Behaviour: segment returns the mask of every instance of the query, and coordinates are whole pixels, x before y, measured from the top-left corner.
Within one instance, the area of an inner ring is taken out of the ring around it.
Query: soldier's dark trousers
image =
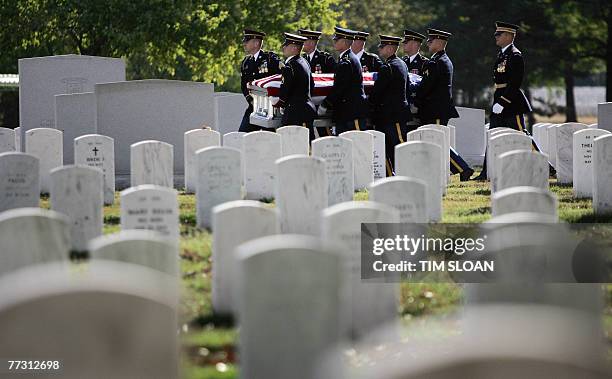
[[[395,174],[394,163],[395,165],[394,154],[396,145],[406,142],[406,135],[408,131],[408,127],[404,123],[396,122],[394,123],[381,123],[376,126],[376,130],[383,132],[385,135],[386,163],[387,176],[389,177]]]
[[[453,174],[460,174],[467,170],[471,170],[471,168],[463,158],[451,147],[450,150],[450,172]],[[421,121],[423,125],[433,124],[440,125],[447,125],[449,119],[425,119]]]
[[[335,125],[336,129],[336,134],[337,136],[344,132],[349,131],[362,131],[367,130],[366,125],[366,119],[365,118],[361,119],[357,119],[346,121],[337,121]]]
[[[316,139],[317,138],[330,136],[334,136],[331,125],[330,127],[315,127],[311,128],[311,133],[314,133],[314,138]]]
[[[489,130],[496,128],[505,127],[513,129],[520,131],[524,133],[532,139],[532,148],[536,151],[541,152],[540,148],[533,139],[527,129],[525,125],[524,116],[522,115],[503,116],[498,114],[491,114],[490,119],[490,123]],[[485,151],[485,155],[483,165],[483,170],[479,177],[480,178],[486,178],[487,162],[487,151]],[[551,173],[555,171],[552,166],[549,161],[549,168]]]

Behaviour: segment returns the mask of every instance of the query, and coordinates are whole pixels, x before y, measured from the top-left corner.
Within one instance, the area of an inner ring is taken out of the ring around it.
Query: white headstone
[[[428,197],[427,204],[429,221],[440,221],[442,217],[442,176],[440,172],[441,169],[442,153],[440,146],[431,142],[417,141],[411,141],[399,145],[395,147],[395,170],[397,175],[423,180],[427,185],[427,193]]]
[[[38,158],[39,159],[40,179],[40,187],[41,193],[49,193],[50,189],[50,171],[55,168],[61,166],[63,161],[62,132],[55,129],[47,128],[36,128],[27,131],[25,137],[25,152]]]
[[[547,150],[549,154],[549,161],[553,167],[557,167],[556,159],[557,155],[556,153],[557,149],[557,130],[560,124],[553,124],[547,127]]]
[[[97,168],[103,172],[104,178],[104,204],[109,205],[114,203],[115,187],[114,150],[114,142],[112,138],[105,136],[94,134],[80,136],[74,140],[74,162],[78,165],[84,165]]]
[[[240,329],[239,343],[241,355],[241,376],[245,378],[279,378],[308,379],[316,377],[316,368],[322,354],[341,340],[341,326],[340,261],[338,256],[327,252],[319,240],[297,235],[265,237],[242,245],[238,250],[240,273],[238,277],[240,283],[238,288]]]
[[[597,120],[598,128],[606,130],[612,132],[612,102],[607,102],[603,103],[599,103],[597,109]]]
[[[197,225],[201,228],[210,228],[212,224],[211,216],[213,207],[229,201],[240,200],[242,197],[242,162],[240,150],[228,147],[208,147],[197,151],[196,156],[196,169],[197,176],[196,189]]]
[[[197,182],[197,170],[196,151],[206,147],[219,146],[221,145],[221,136],[219,132],[209,129],[193,129],[184,133],[184,157],[185,179],[185,192],[190,193],[195,193]]]
[[[340,137],[346,138],[353,141],[353,154],[354,182],[354,189],[358,190],[366,188],[374,180],[373,163],[373,137],[371,134],[364,131],[349,131],[340,134]]]
[[[98,261],[78,270],[59,264],[52,263],[28,268],[2,278],[0,284],[0,334],[3,340],[13,342],[0,344],[0,355],[8,357],[22,357],[28,355],[39,357],[52,366],[57,362],[57,370],[46,368],[44,376],[49,372],[55,372],[64,379],[76,379],[85,377],[112,378],[178,378],[178,353],[177,312],[178,286],[174,277],[140,266],[107,261],[103,262]]]
[[[0,153],[0,212],[11,209],[26,207],[39,207],[39,202],[40,189],[39,180],[39,162],[37,158],[31,155],[19,152],[8,152],[6,153]]]
[[[74,164],[74,140],[82,135],[96,134],[96,127],[95,123],[96,115],[96,104],[95,95],[92,91],[86,93],[82,93],[59,95],[55,95],[55,128],[62,131],[63,135],[63,150],[64,164]]]
[[[344,312],[348,312],[344,328],[348,328],[351,335],[358,338],[363,336],[385,323],[396,321],[398,316],[397,307],[398,303],[399,283],[374,283],[361,281],[361,223],[399,223],[399,211],[384,204],[368,201],[342,203],[329,207],[323,212],[322,227],[322,237],[324,241],[338,251],[342,259],[343,274],[346,278],[343,285],[343,304]]]
[[[176,245],[169,242],[167,238],[149,230],[126,230],[116,233],[98,237],[90,241],[88,249],[90,258],[96,260],[109,260],[137,264],[151,268],[173,276],[179,276],[179,257]]]
[[[121,191],[121,230],[136,229],[152,230],[158,232],[172,241],[178,243],[179,237],[179,226],[178,193],[175,189],[160,186],[150,185],[141,185]]]
[[[22,146],[22,128],[20,127],[18,127],[14,129],[15,135],[15,145],[14,143],[15,149],[16,151],[20,152],[24,151],[24,150]]]
[[[281,154],[283,157],[296,154],[305,155],[309,155],[309,129],[301,126],[290,125],[292,126],[284,126],[277,129],[276,132],[281,135]]]
[[[51,171],[51,185],[50,198],[51,208],[68,216],[71,221],[71,231],[72,249],[76,251],[86,251],[89,240],[102,234],[103,224],[103,174],[101,170],[86,166],[70,165],[60,167]]]
[[[545,189],[549,189],[549,169],[547,157],[543,154],[536,151],[520,150],[516,150],[503,153],[499,156],[496,162],[498,166],[498,178],[496,191],[518,186],[524,186],[535,187]]]
[[[498,163],[499,157],[503,153],[515,150],[523,150],[532,151],[532,141],[530,137],[522,133],[512,133],[510,134],[500,134],[491,138],[489,145],[489,150],[488,155],[490,155],[491,170],[489,172],[492,174],[490,178],[491,180],[491,191],[493,192],[497,191],[500,172]]]
[[[0,153],[16,151],[15,144],[15,131],[12,129],[0,127]]]
[[[503,134],[519,134],[523,135],[524,133],[520,131],[513,129],[505,127],[500,127],[496,128],[490,129],[487,132],[487,144],[486,142],[487,151],[489,151],[491,139],[495,136]],[[493,167],[494,163],[492,162],[492,158],[490,154],[486,154],[487,176],[490,180],[493,176]]]
[[[277,169],[275,188],[275,195],[276,205],[279,211],[279,217],[281,232],[286,233],[312,235],[316,236],[320,234],[320,219],[322,210],[326,208],[328,204],[326,165],[324,159],[303,155],[294,155],[279,159],[276,163]]]
[[[243,132],[231,132],[223,135],[223,142],[222,142],[224,147],[232,147],[237,149],[241,151],[243,150],[243,139],[242,137],[247,133]]]
[[[131,176],[131,187],[146,184],[150,184],[168,187],[172,188],[174,176],[173,163],[174,147],[167,143],[159,141],[149,140],[132,144],[130,156]]]
[[[328,204],[332,205],[346,201],[352,201],[354,193],[354,174],[352,152],[353,154],[353,141],[342,137],[324,137],[313,140],[312,144],[312,156],[321,158],[325,160],[328,186]]]
[[[70,236],[70,221],[67,216],[53,211],[37,208],[19,208],[0,213],[0,246],[2,246],[2,254],[0,254],[0,276],[7,273],[23,267],[53,261],[68,261],[71,241]]]
[[[387,177],[386,162],[386,152],[385,135],[383,132],[374,130],[367,130],[368,133],[372,134],[373,138],[373,162],[374,178],[375,180]]]
[[[214,129],[223,135],[236,130],[240,124],[245,110],[248,105],[243,94],[242,93],[220,92],[214,92]]]
[[[418,129],[408,133],[406,137],[406,141],[420,141],[433,143],[439,146],[441,149],[443,159],[439,162],[440,166],[439,172],[441,173],[441,191],[445,192],[448,179],[448,174],[450,166],[450,156],[446,152],[447,145],[446,141],[446,137],[443,129],[434,129],[427,127],[429,128]]]
[[[588,128],[587,125],[579,123],[565,123],[560,125],[556,129],[556,167],[555,165],[557,179],[558,183],[571,183],[572,181],[573,170],[572,166],[573,162],[573,133]]]
[[[213,309],[218,313],[225,314],[235,312],[234,287],[237,280],[237,259],[235,255],[235,248],[241,244],[250,240],[279,233],[279,228],[277,220],[277,212],[272,208],[260,202],[249,200],[242,200],[224,203],[213,208],[212,262],[212,286],[211,293]]]
[[[116,177],[118,189],[129,187],[130,161],[130,145],[145,140],[155,140],[174,145],[174,172],[177,176],[177,185],[181,187],[184,169],[183,133],[193,129],[200,128],[204,125],[212,126],[214,122],[213,84],[205,83],[153,79],[101,84],[96,85],[95,89],[97,108],[97,133],[112,137],[118,143],[115,147],[116,163]]]
[[[257,200],[265,198],[272,198],[274,195],[274,187],[276,171],[275,161],[281,157],[281,136],[275,133],[264,131],[256,131],[244,135],[243,140],[243,158],[245,173],[245,179],[246,195],[248,199],[253,199]]]
[[[420,127],[416,130],[421,130],[430,129],[438,131],[440,130],[443,131],[445,136],[443,150],[443,155],[446,161],[446,168],[445,173],[446,177],[444,178],[445,184],[444,192],[446,192],[446,187],[448,184],[451,172],[450,171],[450,159],[451,137],[451,131],[449,127],[445,125],[432,124],[428,124]],[[423,140],[428,141],[427,138]]]
[[[593,139],[593,163],[592,167],[593,185],[593,208],[596,214],[612,213],[612,135],[605,135]]]
[[[592,169],[593,159],[593,140],[598,137],[609,134],[607,130],[588,128],[590,129],[580,130],[573,134],[573,176],[573,191],[574,197],[581,198],[592,197],[593,191],[593,173]]]
[[[485,135],[486,130],[485,125],[485,111],[482,109],[477,109],[461,107],[456,107],[460,117],[449,120],[448,124],[456,127],[456,150],[466,161],[469,165],[482,165],[484,157],[486,144]]]
[[[456,127],[450,124],[446,126],[450,129],[451,147],[456,150]]]
[[[510,187],[512,188],[503,189],[491,195],[491,205],[492,216],[498,216],[509,213],[520,212],[528,212],[545,214],[557,217],[557,199],[555,195],[547,189],[531,187]]]
[[[125,63],[123,59],[78,55],[62,55],[19,59],[20,103],[20,124],[24,133],[33,128],[51,128],[55,127],[54,114],[54,95],[93,92],[95,83],[103,83],[125,81]]]
[[[393,207],[399,211],[400,219],[399,223],[427,223],[429,215],[427,209],[427,184],[423,180],[401,176],[395,176],[375,181],[370,185],[369,192],[369,200],[385,204]]]
[[[538,145],[542,152],[548,155],[550,161],[550,154],[548,144],[549,127],[553,125],[554,124],[548,123],[544,123],[539,129],[539,138]]]

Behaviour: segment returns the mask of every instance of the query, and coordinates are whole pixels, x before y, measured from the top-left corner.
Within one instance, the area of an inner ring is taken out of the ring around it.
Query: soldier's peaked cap
[[[299,29],[298,32],[298,34],[307,38],[307,39],[314,40],[319,40],[322,33],[323,32],[305,29]]]
[[[283,46],[289,45],[290,44],[303,45],[303,44],[307,39],[306,37],[290,33],[285,32],[284,35],[285,40],[284,41]]]
[[[258,31],[251,29],[244,29],[243,35],[243,42],[249,41],[251,39],[258,39],[263,40],[266,35],[266,33],[259,31]]]
[[[402,39],[401,37],[392,36],[388,35],[379,35],[380,41],[380,45],[378,46],[391,45],[398,46]]]
[[[354,40],[354,39],[356,32],[352,30],[335,26],[337,27],[334,27],[335,32],[333,38],[336,39],[345,39]]]
[[[500,21],[496,21],[495,26],[496,24],[496,32],[506,32],[514,34],[516,34],[519,28],[519,26],[514,24],[509,23]]]
[[[453,35],[449,32],[448,32],[441,30],[432,28],[428,28],[428,38],[431,39],[436,39],[447,40]]]
[[[422,34],[412,30],[407,29],[405,30],[404,31],[404,39],[403,41],[404,43],[408,41],[413,40],[420,42],[422,42],[426,37],[426,36]]]
[[[365,41],[369,35],[369,33],[364,31],[356,31],[355,38],[353,39],[357,40],[361,40]]]

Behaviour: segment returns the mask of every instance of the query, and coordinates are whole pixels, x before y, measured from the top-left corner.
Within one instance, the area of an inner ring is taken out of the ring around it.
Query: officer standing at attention
[[[324,73],[333,73],[335,66],[335,60],[331,54],[327,52],[318,50],[317,47],[318,42],[322,33],[320,31],[316,31],[304,29],[299,29],[298,34],[307,38],[303,46],[303,52],[302,56],[306,59],[310,66],[311,72],[319,74]]]
[[[493,70],[494,86],[495,90],[493,100],[492,114],[490,116],[490,129],[500,127],[506,127],[521,131],[529,135],[524,123],[524,114],[533,111],[521,88],[524,75],[524,60],[520,51],[514,45],[514,40],[519,27],[510,23],[497,21],[494,36],[496,44],[500,49]],[[487,180],[486,152],[482,172],[474,180]],[[550,174],[554,175],[555,171],[549,163]],[[533,149],[540,151],[537,145],[532,141]]]
[[[343,132],[353,130],[364,130],[366,126],[366,119],[368,116],[368,107],[363,85],[363,76],[361,64],[356,56],[351,50],[355,32],[351,30],[339,27],[335,27],[335,33],[333,37],[334,48],[340,55],[336,67],[334,75],[334,81],[330,95],[327,96],[319,107],[318,114],[324,116],[329,108],[333,111],[333,119],[335,123],[337,135]]]
[[[280,60],[275,53],[261,50],[264,38],[266,34],[263,32],[247,29],[244,30],[243,44],[245,52],[248,54],[243,60],[241,64],[241,89],[243,94],[248,102],[248,106],[245,112],[240,126],[238,131],[245,132],[257,131],[263,128],[250,123],[250,115],[253,111],[253,97],[248,93],[247,84],[251,81],[280,73],[280,68],[279,66]]]
[[[303,45],[306,40],[305,37],[289,33],[284,33],[285,40],[282,46],[283,55],[286,59],[281,70],[282,78],[280,89],[279,100],[273,105],[276,107],[284,107],[284,112],[282,118],[282,125],[301,125],[308,128],[311,142],[314,138],[313,127],[313,121],[316,113],[316,109],[311,97],[311,91],[314,87],[314,83],[308,62],[300,55]]]
[[[404,54],[402,59],[407,66],[409,73],[415,74],[421,76],[423,75],[423,68],[428,59],[419,52],[423,41],[425,40],[426,36],[415,31],[406,29],[404,32],[404,40],[402,41]],[[415,91],[410,91],[410,82],[408,79],[406,93],[407,99],[409,100],[412,119],[410,130],[413,130],[419,122],[418,108],[414,103],[416,95]]]
[[[429,50],[433,54],[428,62],[423,66],[423,78],[417,92],[417,104],[422,124],[428,124],[447,125],[449,119],[459,117],[454,104],[452,96],[453,65],[445,50],[448,40],[452,34],[445,31],[434,29],[428,29],[428,37],[427,42]],[[467,181],[474,172],[460,156],[451,147],[450,156],[450,169],[453,174],[460,173],[460,181]]]
[[[377,130],[385,133],[386,159],[387,176],[392,176],[394,172],[394,150],[396,145],[405,142],[407,130],[406,123],[410,117],[410,111],[406,96],[406,90],[408,78],[408,71],[406,66],[396,54],[402,38],[388,35],[380,35],[379,54],[385,61],[380,68],[369,100],[373,108],[372,116]]]
[[[355,39],[351,47],[351,49],[360,61],[362,68],[362,72],[378,72],[379,68],[383,63],[381,59],[375,54],[370,53],[365,50],[365,44],[369,33],[362,31],[356,31]]]

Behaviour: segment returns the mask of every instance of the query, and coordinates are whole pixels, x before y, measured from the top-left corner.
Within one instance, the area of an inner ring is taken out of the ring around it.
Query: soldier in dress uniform
[[[394,172],[394,150],[396,145],[405,142],[407,130],[406,123],[410,117],[410,111],[406,95],[406,90],[408,78],[408,68],[396,54],[402,38],[388,35],[380,35],[379,54],[385,60],[379,69],[377,78],[374,84],[373,90],[369,98],[370,103],[373,109],[372,116],[377,130],[385,133],[386,153],[386,167],[388,176],[392,176]]]
[[[366,126],[366,120],[368,116],[368,107],[363,85],[363,77],[362,68],[358,58],[351,50],[351,45],[353,42],[356,32],[351,30],[339,27],[335,27],[335,33],[333,37],[334,43],[334,49],[340,53],[334,75],[334,83],[332,87],[330,95],[327,96],[319,107],[318,114],[324,116],[329,108],[333,111],[333,118],[336,128],[336,134],[351,130],[364,130]]]
[[[419,52],[423,41],[425,40],[426,36],[415,31],[406,29],[408,30],[404,30],[404,38],[402,42],[403,45],[404,55],[402,59],[406,64],[410,73],[416,74],[422,76],[424,64],[429,60]]]
[[[425,40],[426,36],[415,31],[406,29],[404,32],[404,40],[402,41],[404,53],[402,59],[407,65],[409,73],[415,74],[421,76],[423,75],[423,68],[428,59],[419,52],[423,41]],[[417,93],[409,89],[410,81],[408,81],[406,92],[410,107],[412,119],[410,130],[414,130],[419,122],[418,107],[413,103]]]
[[[279,100],[273,106],[285,108],[282,118],[282,125],[301,125],[308,128],[311,142],[314,138],[313,127],[313,121],[316,113],[316,109],[311,97],[311,90],[314,89],[314,84],[308,63],[305,58],[300,56],[303,44],[308,39],[299,35],[288,33],[284,33],[285,40],[282,46],[283,56],[285,57],[285,61],[281,70],[282,78],[280,89]]]
[[[381,59],[375,54],[370,53],[365,50],[365,44],[369,33],[362,31],[356,31],[355,39],[351,49],[360,61],[362,68],[363,72],[378,72],[379,68],[383,63]]]
[[[497,21],[494,36],[496,44],[500,49],[493,70],[494,90],[492,113],[490,117],[490,129],[500,127],[506,127],[522,131],[528,135],[524,120],[524,114],[533,111],[521,88],[524,75],[524,61],[521,51],[515,47],[514,42],[519,26],[510,23]],[[486,180],[486,152],[482,171],[476,180]],[[534,150],[540,151],[537,145],[532,141]],[[554,176],[554,169],[550,165],[550,173]]]
[[[248,107],[245,111],[239,130],[244,133],[263,129],[256,125],[250,124],[250,115],[253,111],[253,98],[249,93],[247,87],[247,83],[257,79],[280,73],[280,66],[279,68],[280,59],[275,53],[262,50],[263,41],[266,33],[249,29],[244,29],[243,46],[248,55],[243,60],[241,64],[241,90],[248,103]]]
[[[422,124],[448,125],[449,119],[459,117],[453,101],[452,95],[453,65],[445,50],[448,40],[452,34],[445,31],[429,28],[427,43],[429,50],[433,54],[428,62],[423,66],[423,78],[417,92],[417,104]],[[451,148],[450,155],[450,169],[453,174],[459,173],[461,181],[467,181],[474,172],[464,160]]]
[[[317,45],[322,33],[323,32],[304,29],[299,29],[298,34],[307,38],[303,46],[303,52],[302,56],[306,59],[310,66],[312,73],[333,73],[335,66],[335,60],[331,54],[317,49]]]

